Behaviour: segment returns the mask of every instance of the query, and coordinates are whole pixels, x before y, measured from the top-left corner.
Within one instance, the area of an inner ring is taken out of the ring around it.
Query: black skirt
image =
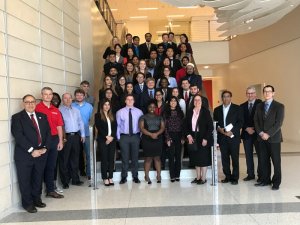
[[[144,156],[145,157],[152,157],[161,156],[162,148],[163,144],[162,135],[160,135],[159,134],[158,139],[152,139],[150,136],[142,134],[142,145]]]
[[[189,155],[190,163],[191,166],[204,167],[210,166],[212,164],[211,161],[211,146],[202,146],[202,140],[197,140],[197,151],[189,151]],[[194,134],[195,133],[191,134],[194,138]]]

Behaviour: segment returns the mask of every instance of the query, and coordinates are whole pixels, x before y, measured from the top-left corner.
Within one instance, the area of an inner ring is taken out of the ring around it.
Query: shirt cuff
[[[32,146],[28,151],[28,153],[32,153],[32,152],[34,149]]]
[[[259,134],[259,137],[263,132],[262,130]]]

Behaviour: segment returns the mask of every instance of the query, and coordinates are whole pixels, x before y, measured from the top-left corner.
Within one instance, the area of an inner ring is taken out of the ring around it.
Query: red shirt
[[[158,108],[159,107],[156,107],[155,114],[157,115],[161,115],[161,111],[162,107]]]
[[[40,103],[36,105],[36,107],[35,111],[43,113],[47,115],[47,117],[51,130],[51,134],[53,135],[57,135],[58,133],[57,126],[64,126],[61,114],[59,110],[51,104],[49,108],[41,101]]]
[[[180,69],[179,69],[176,74],[176,79],[178,87],[179,87],[180,83],[180,79],[185,76],[186,76],[186,68],[184,67]]]

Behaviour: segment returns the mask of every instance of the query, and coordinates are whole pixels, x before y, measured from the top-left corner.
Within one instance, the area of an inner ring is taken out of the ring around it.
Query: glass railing
[[[99,10],[99,11],[104,19],[112,35],[115,36],[116,34],[116,27],[117,25],[111,11],[109,6],[107,2],[107,0],[94,0]]]

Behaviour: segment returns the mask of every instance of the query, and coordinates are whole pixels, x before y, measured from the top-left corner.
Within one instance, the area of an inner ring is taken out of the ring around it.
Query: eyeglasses
[[[200,99],[194,99],[195,102],[200,102],[202,100]]]
[[[231,98],[231,96],[229,95],[225,95],[227,96],[223,96],[222,98]]]
[[[164,70],[164,72],[169,72],[171,70],[166,69],[168,70]]]
[[[36,101],[30,101],[32,102],[25,101],[27,102],[23,102],[27,105],[33,104],[32,105],[36,104]]]
[[[186,68],[186,70],[193,70],[193,68]]]
[[[125,81],[125,78],[121,78],[120,81]]]
[[[273,93],[273,91],[265,91],[263,92],[268,94],[270,93]]]
[[[248,95],[254,95],[256,93],[254,92],[250,93],[245,93]]]

